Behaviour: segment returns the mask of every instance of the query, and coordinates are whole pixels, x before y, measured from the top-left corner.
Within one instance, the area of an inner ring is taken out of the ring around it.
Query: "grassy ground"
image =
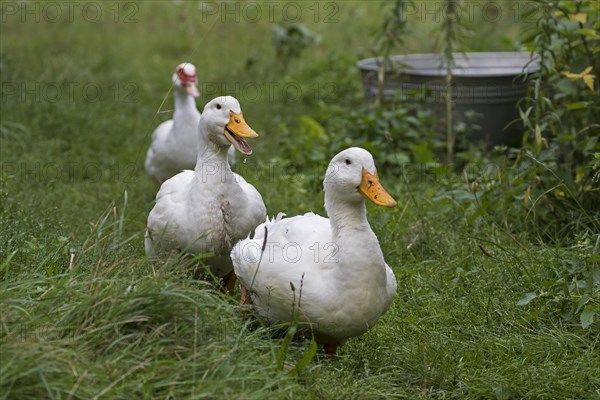
[[[295,126],[299,116],[321,110],[324,97],[349,108],[343,93],[360,89],[353,61],[371,55],[369,36],[377,25],[380,3],[278,2],[271,21],[265,4],[259,19],[247,8],[227,15],[222,7],[247,3],[175,2],[79,3],[72,10],[60,3],[2,3],[1,73],[2,79],[1,142],[0,311],[0,398],[240,398],[408,399],[445,398],[600,398],[600,361],[598,321],[584,329],[577,318],[565,318],[565,302],[550,294],[555,285],[581,285],[573,270],[584,268],[600,282],[597,263],[598,233],[561,247],[541,243],[519,228],[535,222],[531,217],[499,223],[500,209],[477,213],[477,197],[455,195],[465,180],[461,174],[412,174],[407,178],[396,171],[379,170],[383,183],[401,204],[392,211],[369,206],[370,220],[399,283],[397,300],[372,331],[344,345],[337,360],[327,360],[319,353],[298,376],[289,373],[310,346],[299,339],[282,355],[282,339],[238,313],[237,296],[224,296],[206,282],[195,280],[175,259],[153,266],[143,256],[142,233],[157,187],[143,172],[143,160],[152,129],[170,116],[172,97],[168,95],[171,70],[185,59],[197,64],[203,93],[200,105],[222,91],[239,97],[247,120],[262,136],[254,143],[255,156],[237,167],[262,194],[270,214],[285,210],[290,215],[311,210],[324,213],[319,182],[327,161],[303,166],[303,174],[289,167],[279,149],[311,144],[284,126]],[[276,59],[271,40],[271,25],[284,19],[283,6],[290,3],[301,7],[305,24],[321,38],[284,71]],[[408,44],[410,50],[430,51],[431,21],[415,31]],[[500,36],[489,43],[507,49],[515,46]],[[537,293],[529,303],[518,305],[527,293]],[[299,86],[303,94],[296,97],[291,91]],[[276,367],[285,354],[284,369]],[[332,132],[341,141],[344,132]]]

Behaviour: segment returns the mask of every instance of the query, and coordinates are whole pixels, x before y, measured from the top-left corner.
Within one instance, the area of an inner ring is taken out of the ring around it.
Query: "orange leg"
[[[251,302],[248,290],[247,289],[243,284],[240,284],[241,289],[240,306],[243,306],[247,304],[249,305],[252,303]]]
[[[224,291],[227,293],[232,293],[234,289],[237,277],[236,276],[234,272],[235,271],[232,271],[226,275],[223,279],[223,283]]]
[[[325,343],[324,346],[324,351],[326,356],[331,358],[335,358],[336,356],[336,352],[338,345],[337,343]]]

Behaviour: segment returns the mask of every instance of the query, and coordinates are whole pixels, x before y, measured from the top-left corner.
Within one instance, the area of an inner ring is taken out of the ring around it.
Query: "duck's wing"
[[[264,266],[265,274],[279,274],[280,270],[292,270],[306,266],[310,263],[314,264],[315,257],[310,257],[311,247],[316,243],[325,243],[331,240],[331,232],[329,220],[313,213],[306,214],[289,218],[284,218],[285,214],[281,213],[275,217],[268,220],[256,227],[253,237],[238,242],[234,247],[231,254],[234,264],[236,273],[245,285],[251,286],[255,272],[260,263],[260,268]],[[302,259],[303,263],[295,262]]]
[[[167,231],[167,227],[170,234],[177,235],[180,230],[185,229],[184,225],[186,209],[187,193],[187,189],[194,175],[194,171],[186,170],[165,181],[162,185],[156,197],[156,202],[148,217],[147,228],[145,239],[145,246],[146,254],[150,256],[154,253],[156,243]]]
[[[168,169],[168,164],[165,158],[165,153],[167,149],[167,145],[169,134],[173,127],[173,120],[169,120],[160,124],[155,130],[152,135],[152,143],[148,149],[144,165],[147,173],[158,181],[161,182],[168,178],[168,172],[165,171]]]
[[[397,291],[397,282],[394,274],[391,268],[385,263],[386,267],[387,285],[386,284],[387,301],[383,313],[389,308],[392,303]]]
[[[268,219],[262,224],[256,228],[253,240],[263,240],[265,233],[265,226],[267,229],[268,241],[276,241],[279,243],[297,243],[303,245],[310,245],[309,241],[314,240],[318,241],[331,240],[331,231],[329,219],[310,212],[302,215],[286,218],[284,213],[280,213],[275,217],[270,220]]]
[[[157,205],[161,202],[170,201],[180,202],[187,199],[187,189],[191,182],[194,176],[194,171],[190,170],[184,170],[164,182],[157,193],[156,200]]]
[[[168,133],[172,130],[173,126],[173,120],[171,119],[161,123],[154,131],[152,134],[152,138],[153,142],[157,141],[158,140],[165,140],[168,135]]]
[[[252,293],[257,311],[269,320],[289,320],[293,302],[303,301],[301,297],[308,301],[325,294],[328,275],[337,264],[328,258],[332,255],[331,227],[328,219],[311,213],[284,219],[282,214],[257,226],[254,237],[239,242],[232,251],[232,258],[235,272],[244,286]]]

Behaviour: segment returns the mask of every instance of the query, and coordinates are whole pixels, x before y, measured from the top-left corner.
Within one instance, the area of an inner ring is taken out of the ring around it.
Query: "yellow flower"
[[[574,81],[581,79],[583,79],[584,83],[587,85],[590,90],[594,91],[594,85],[595,75],[590,73],[592,70],[592,66],[590,66],[580,73],[574,73],[567,71],[562,71],[562,74],[568,78]]]
[[[585,24],[587,20],[587,15],[584,13],[578,13],[574,14],[571,14],[569,18],[573,21],[579,22],[583,24]]]

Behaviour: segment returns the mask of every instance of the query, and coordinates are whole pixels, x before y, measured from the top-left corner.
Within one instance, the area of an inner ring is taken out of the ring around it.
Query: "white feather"
[[[183,85],[175,72],[172,77],[175,102],[173,118],[162,123],[156,128],[152,135],[152,142],[147,152],[144,165],[148,174],[161,183],[183,170],[194,168],[197,160],[198,148],[206,147],[206,139],[198,134],[198,126],[200,119],[200,113],[196,106],[195,97],[190,94]],[[184,66],[186,70],[195,75],[196,67],[189,63],[181,63],[178,68]],[[235,162],[235,151],[232,145],[228,152],[229,161],[232,166]]]
[[[232,97],[223,97],[209,102],[205,108],[200,125],[200,133],[208,143],[203,150],[199,152],[195,169],[181,172],[163,183],[156,197],[156,203],[148,217],[148,230],[145,240],[145,248],[148,255],[176,250],[180,250],[193,254],[214,253],[218,261],[213,264],[213,273],[221,277],[233,269],[228,256],[233,245],[239,240],[247,236],[266,216],[266,210],[261,196],[256,189],[239,175],[232,172],[227,161],[228,142],[222,134],[229,117],[229,109],[237,113],[241,112],[238,101]],[[212,107],[216,101],[220,104],[219,111]]]
[[[294,308],[298,308],[300,320],[312,324],[317,339],[324,343],[333,342],[340,344],[351,337],[361,335],[374,325],[378,319],[389,307],[396,293],[396,282],[393,272],[385,262],[378,240],[367,222],[364,198],[355,190],[361,179],[362,167],[374,172],[375,168],[371,155],[365,150],[353,147],[337,155],[330,164],[324,185],[326,208],[330,219],[310,213],[285,219],[282,214],[258,226],[252,239],[248,238],[237,243],[231,254],[235,271],[241,281],[250,291],[255,310],[270,323],[292,321]],[[352,165],[347,165],[343,160],[351,160]],[[264,242],[265,231],[268,238]]]

